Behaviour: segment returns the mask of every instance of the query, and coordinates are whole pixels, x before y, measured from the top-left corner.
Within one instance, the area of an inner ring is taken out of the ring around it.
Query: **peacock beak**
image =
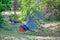
[[[19,26],[18,31],[21,32],[26,32],[28,30],[24,30],[23,27]]]

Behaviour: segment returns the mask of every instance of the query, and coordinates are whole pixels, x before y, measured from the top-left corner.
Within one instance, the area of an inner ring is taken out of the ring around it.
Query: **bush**
[[[0,14],[0,28],[3,26],[4,22],[3,16]]]

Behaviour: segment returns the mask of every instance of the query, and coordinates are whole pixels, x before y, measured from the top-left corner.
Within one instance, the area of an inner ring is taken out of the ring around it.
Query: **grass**
[[[60,33],[58,32],[53,32],[51,29],[47,28],[41,28],[41,27],[37,29],[35,29],[35,32],[32,32],[28,31],[24,33],[20,33],[18,30],[18,26],[21,24],[18,24],[14,25],[9,25],[9,27],[12,27],[12,31],[11,29],[9,30],[0,29],[0,36],[4,36],[5,37],[9,36],[13,36],[18,38],[23,37],[31,39],[29,38],[33,39],[32,38],[34,39],[36,37],[40,37],[38,36],[42,37],[40,36],[45,37],[60,37]],[[59,22],[58,24],[60,24]]]

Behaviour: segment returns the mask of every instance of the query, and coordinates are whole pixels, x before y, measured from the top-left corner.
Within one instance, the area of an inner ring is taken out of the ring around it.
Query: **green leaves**
[[[0,0],[0,29],[4,24],[4,19],[2,15],[1,14],[2,11],[6,11],[11,10],[11,0]]]
[[[11,10],[11,0],[0,0],[0,12],[8,10]]]
[[[3,4],[1,5],[0,6],[0,12],[8,10],[11,10],[10,5],[5,4],[7,5]]]
[[[11,4],[11,0],[0,0],[0,3],[3,4]]]

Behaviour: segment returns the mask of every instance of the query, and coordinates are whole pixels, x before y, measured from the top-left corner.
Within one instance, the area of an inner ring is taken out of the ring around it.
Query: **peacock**
[[[30,14],[29,7],[26,12],[26,19],[25,23],[21,24],[20,25],[18,28],[19,32],[26,32],[27,30],[30,31],[34,31],[34,28],[35,30],[38,26],[40,22],[37,21],[40,20],[44,20],[45,18],[41,13],[40,11],[34,11],[31,13]]]

